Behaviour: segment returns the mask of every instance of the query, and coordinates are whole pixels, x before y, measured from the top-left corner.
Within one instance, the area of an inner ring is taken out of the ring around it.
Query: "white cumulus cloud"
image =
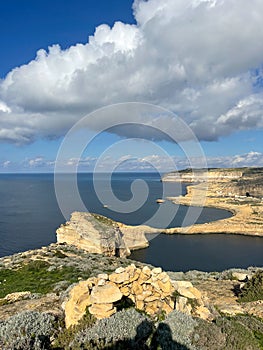
[[[48,51],[42,49],[37,52],[36,58],[27,64],[12,70],[0,83],[0,140],[18,143],[27,143],[41,137],[60,137],[79,119],[97,108],[113,103],[133,101],[152,103],[165,107],[177,114],[189,124],[200,139],[213,140],[237,130],[263,128],[262,106],[263,102],[263,89],[261,85],[263,56],[263,1],[256,0],[135,0],[133,7],[136,21],[135,25],[116,22],[112,28],[104,24],[98,27],[86,44],[77,44],[65,50],[56,45],[51,46]],[[113,131],[121,135],[129,137],[129,131],[120,128]],[[152,139],[153,135],[145,130],[144,137]],[[168,119],[165,124],[168,130],[173,124]],[[116,122],[116,116],[110,115],[112,122]]]

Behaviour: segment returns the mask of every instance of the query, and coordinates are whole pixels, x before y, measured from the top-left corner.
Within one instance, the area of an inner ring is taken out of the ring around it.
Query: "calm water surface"
[[[40,247],[56,241],[55,231],[65,220],[57,203],[54,188],[54,179],[52,174],[1,174],[0,179],[0,257],[18,252]],[[149,249],[134,252],[133,257],[139,260],[146,261],[156,265],[167,266],[174,270],[185,270],[189,268],[200,268],[204,270],[221,269],[232,266],[255,265],[263,265],[260,253],[263,247],[263,240],[254,238],[239,236],[232,237],[224,236],[213,238],[215,236],[170,236],[160,235],[152,241]],[[132,198],[131,183],[139,177],[148,183],[149,195],[144,205],[138,210],[129,214],[119,213],[104,207],[97,197],[93,187],[92,174],[78,174],[78,181],[79,191],[83,201],[90,212],[95,212],[132,225],[137,225],[143,223],[152,218],[160,206],[155,200],[162,197],[163,185],[158,174],[122,174],[113,174],[112,185],[114,193],[119,200],[126,201]],[[184,221],[188,207],[177,206],[168,201],[162,205],[166,211],[176,213],[169,226],[165,217],[159,217],[151,223],[153,227],[173,227],[188,223]],[[230,213],[226,211],[210,208],[204,208],[197,222],[202,223],[218,219],[229,217]],[[170,196],[184,194],[185,189],[173,184],[167,184]],[[103,191],[107,191],[103,174],[101,174],[100,187]],[[71,179],[71,175],[61,175],[61,179],[66,185]],[[69,199],[69,212],[80,209],[76,207],[71,208]],[[241,247],[246,247],[246,251],[242,251]],[[213,261],[217,261],[216,265],[211,265]]]
[[[131,258],[140,261],[152,264],[152,265],[161,266],[164,270],[179,271],[197,270],[206,271],[222,271],[226,269],[237,267],[242,268],[246,268],[250,266],[263,266],[263,237],[253,237],[238,235],[220,234],[198,235],[171,235],[159,234],[156,238],[152,239],[151,235],[147,235],[150,240],[150,244],[149,248],[132,252]]]

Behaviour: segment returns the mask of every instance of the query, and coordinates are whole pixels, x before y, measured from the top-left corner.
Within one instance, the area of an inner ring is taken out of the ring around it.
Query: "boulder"
[[[90,299],[91,303],[100,304],[106,304],[115,302],[121,299],[123,295],[122,294],[120,290],[117,286],[117,285],[111,282],[108,283],[102,286],[95,286],[92,290]]]
[[[88,281],[81,281],[71,289],[68,299],[63,305],[63,306],[65,313],[65,323],[67,328],[68,328],[73,325],[76,325],[81,318],[82,318],[86,311],[87,306],[91,305],[90,293],[89,288],[89,283],[86,282]]]

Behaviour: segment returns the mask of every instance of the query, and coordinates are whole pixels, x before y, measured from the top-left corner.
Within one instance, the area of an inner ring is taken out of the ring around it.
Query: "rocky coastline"
[[[178,197],[169,197],[168,199],[177,204],[189,206],[196,206],[200,205],[227,210],[234,214],[232,217],[203,224],[195,224],[188,227],[182,227],[167,229],[163,233],[172,234],[176,233],[193,234],[218,233],[239,234],[255,236],[263,236],[263,168],[241,168],[239,169],[208,169],[208,172],[201,172],[194,177],[192,170],[185,170],[177,174],[171,173],[164,176],[162,181],[187,183],[187,195]]]
[[[149,246],[144,233],[155,233],[159,231],[146,226],[128,226],[96,214],[74,212],[70,220],[57,229],[57,242],[45,247],[0,258],[0,348],[4,350],[37,350],[142,349],[225,350],[262,350],[263,342],[263,267],[250,267],[246,269],[231,269],[221,272],[212,271],[208,272],[196,271],[180,272],[164,271],[160,268],[128,259],[131,250]],[[232,218],[201,225],[194,225],[186,230],[181,228],[158,230],[163,233],[239,233],[262,236],[262,201],[255,193],[242,195],[244,190],[248,191],[248,187],[242,187],[244,182],[261,179],[261,170],[256,173],[240,170],[223,172],[219,174],[212,170],[206,183],[200,177],[198,183],[193,184],[190,172],[184,171],[180,181],[189,182],[186,197],[168,198],[179,204],[194,205],[205,196],[205,205],[231,210],[234,214]],[[168,175],[168,181],[175,181],[173,175]],[[259,194],[261,187],[256,187]]]
[[[43,248],[12,255],[0,259],[0,341],[1,349],[79,349],[153,349],[155,342],[167,349],[181,348],[190,350],[205,349],[239,349],[261,349],[260,345],[263,338],[263,287],[262,282],[263,268],[233,269],[221,272],[203,272],[199,271],[177,272],[163,271],[159,268],[133,261],[124,257],[117,257],[87,252],[73,245],[57,243]],[[251,285],[258,286],[258,290],[246,294]],[[142,331],[146,332],[144,338],[138,335]]]

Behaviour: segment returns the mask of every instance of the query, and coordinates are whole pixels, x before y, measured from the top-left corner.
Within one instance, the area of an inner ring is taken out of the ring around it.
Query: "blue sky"
[[[263,18],[263,4],[258,0],[247,1],[243,0],[150,0],[122,1],[100,0],[37,0],[11,0],[0,2],[0,45],[1,49],[0,70],[0,172],[48,172],[53,171],[58,150],[68,130],[84,116],[102,107],[116,103],[134,102],[151,104],[165,108],[179,117],[191,128],[203,147],[209,166],[262,166],[263,156],[262,128],[263,124],[263,89],[262,85],[263,37],[261,26]],[[185,155],[177,144],[146,129],[117,128],[110,133],[103,133],[76,160],[70,153],[65,161],[65,171],[71,171],[71,165],[81,160],[80,171],[91,171],[103,152],[107,152],[104,171],[113,164],[120,170],[151,170],[154,165],[161,171],[170,170],[171,165],[163,155],[163,151],[167,152],[179,168],[186,166]],[[159,130],[161,125],[169,131],[173,126],[170,116],[154,116],[146,122]],[[98,112],[90,122],[87,133],[97,133],[103,123]],[[108,114],[107,118],[113,125],[120,120],[128,122],[134,117],[128,114],[119,116]],[[145,120],[145,111],[137,120],[139,127]],[[109,146],[120,145],[110,152]],[[137,134],[141,140],[133,139]]]

